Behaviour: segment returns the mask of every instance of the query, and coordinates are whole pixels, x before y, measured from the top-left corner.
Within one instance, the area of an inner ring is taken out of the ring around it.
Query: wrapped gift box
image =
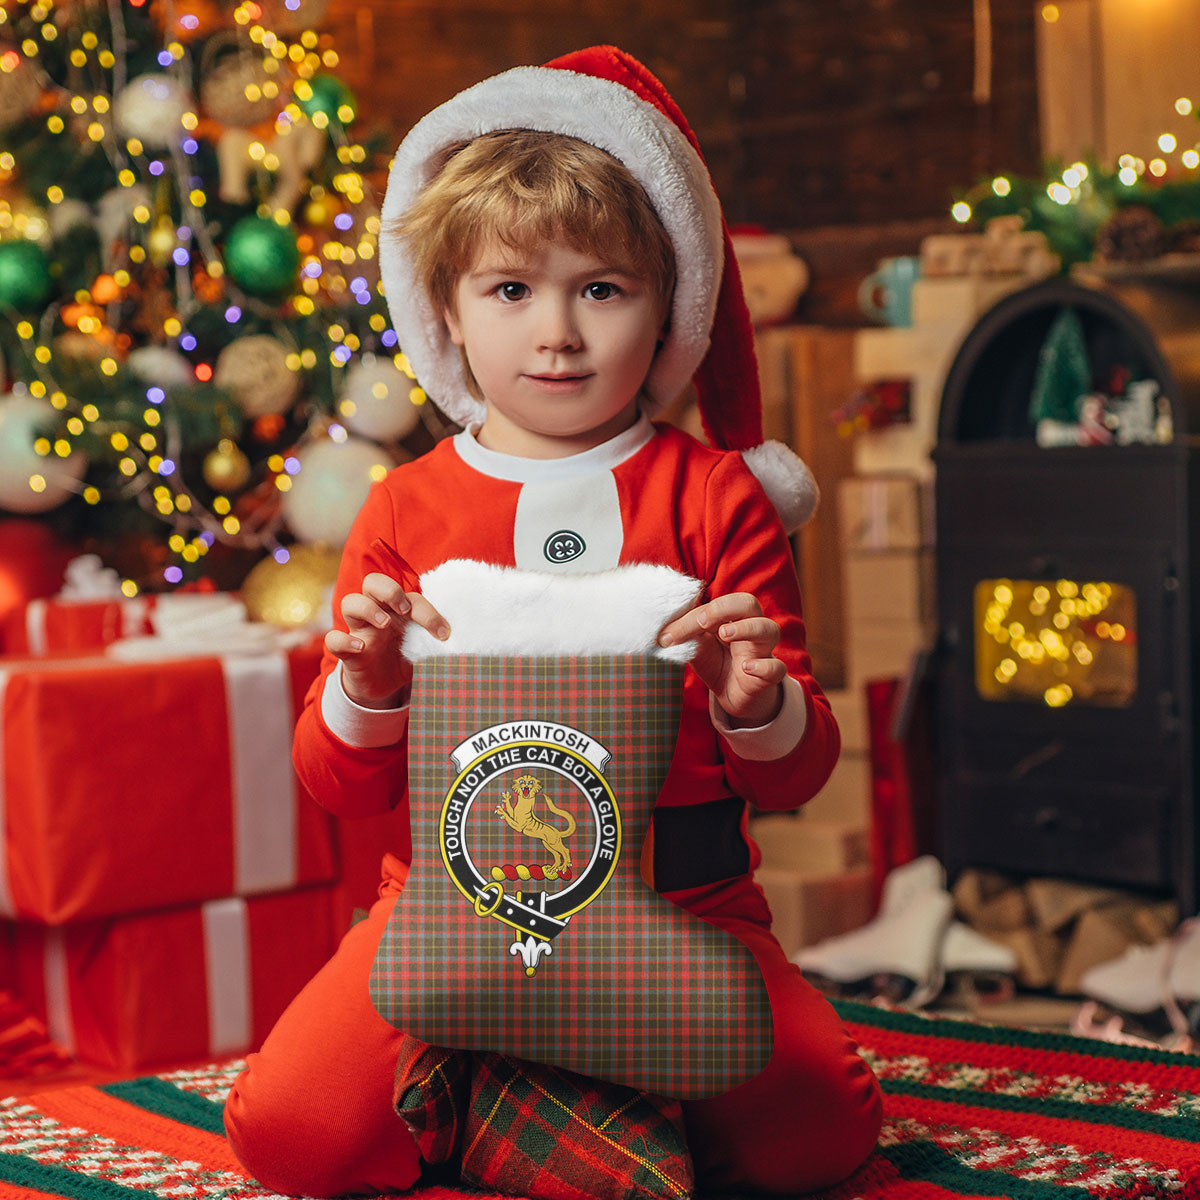
[[[828,873],[812,874],[791,868],[762,866],[755,872],[755,880],[764,893],[772,914],[772,932],[789,958],[799,950],[827,938],[842,935],[860,927],[873,916],[873,872],[869,866]]]
[[[329,887],[319,887],[248,899],[228,898],[190,907],[51,928],[24,922],[15,924],[15,967],[19,993],[31,1012],[45,1020],[52,1039],[83,1061],[124,1072],[240,1054],[259,1045],[291,999],[328,959],[335,945]]]
[[[13,613],[5,628],[4,649],[7,653],[43,654],[49,652],[75,652],[99,649],[122,638],[151,634],[155,596],[140,596],[128,599],[84,600],[36,599]]]
[[[927,550],[887,550],[871,552],[846,552],[843,562],[843,570],[846,617],[851,639],[863,624],[919,623],[932,624],[935,619],[935,570],[932,552]]]
[[[255,895],[332,881],[338,869],[333,821],[298,784],[289,759],[294,717],[318,668],[320,644],[313,641],[291,651],[129,663],[102,656],[49,656],[27,660],[0,657],[0,815],[6,843],[0,857],[0,914],[50,924],[151,910],[234,895]]]
[[[923,549],[933,543],[932,492],[928,485],[914,477],[903,475],[881,475],[873,477],[846,477],[839,482],[837,498],[840,529],[846,552],[870,552]]]

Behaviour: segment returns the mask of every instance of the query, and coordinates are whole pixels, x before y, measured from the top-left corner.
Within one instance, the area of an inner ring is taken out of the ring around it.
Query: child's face
[[[662,325],[657,297],[645,280],[561,242],[548,242],[530,255],[520,255],[497,244],[486,245],[456,286],[454,311],[444,315],[452,340],[464,349],[488,411],[478,439],[488,448],[526,457],[556,458],[595,446],[630,426],[636,418],[637,397],[655,355]]]

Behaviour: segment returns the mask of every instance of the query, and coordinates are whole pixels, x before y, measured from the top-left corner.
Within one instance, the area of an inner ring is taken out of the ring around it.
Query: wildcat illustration
[[[543,790],[540,782],[532,775],[522,775],[513,780],[513,790],[516,794],[515,804],[509,791],[502,792],[503,802],[495,810],[513,830],[541,840],[553,860],[553,869],[560,874],[571,867],[571,855],[563,841],[576,830],[576,821],[571,814],[556,806],[548,796],[543,796],[547,808],[556,815],[565,818],[567,825],[561,829],[547,823],[534,813],[536,798]]]

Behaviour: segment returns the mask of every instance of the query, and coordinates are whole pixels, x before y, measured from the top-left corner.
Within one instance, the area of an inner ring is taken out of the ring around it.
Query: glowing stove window
[[[1136,692],[1137,670],[1136,604],[1133,590],[1117,583],[1058,580],[982,580],[975,586],[976,684],[979,694],[987,700],[1037,702],[1055,708],[1071,705],[1118,707],[1130,706]]]

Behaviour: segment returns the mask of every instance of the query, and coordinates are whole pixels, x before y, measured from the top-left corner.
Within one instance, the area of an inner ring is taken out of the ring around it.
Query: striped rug
[[[839,1009],[883,1083],[887,1117],[878,1150],[853,1177],[816,1200],[950,1200],[957,1197],[1007,1197],[1017,1200],[1200,1199],[1200,1058],[1045,1033],[1033,1033],[905,1013],[841,1001]],[[272,1195],[240,1171],[221,1133],[221,1102],[240,1063],[93,1086],[68,1087],[0,1101],[0,1200],[62,1197],[77,1200],[188,1200],[200,1197],[264,1200]],[[432,1185],[407,1194],[414,1200],[448,1200],[480,1194]]]

